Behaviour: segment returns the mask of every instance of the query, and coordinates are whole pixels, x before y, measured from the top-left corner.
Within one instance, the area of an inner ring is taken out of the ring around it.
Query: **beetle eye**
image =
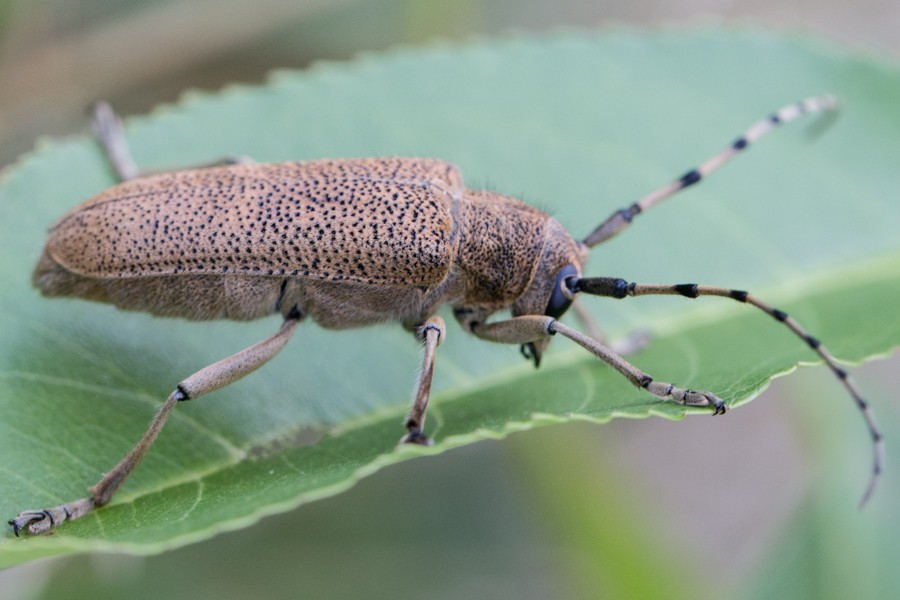
[[[561,317],[569,308],[573,300],[573,293],[568,284],[567,280],[578,276],[577,268],[570,264],[561,269],[557,277],[545,314],[550,317],[557,318]]]

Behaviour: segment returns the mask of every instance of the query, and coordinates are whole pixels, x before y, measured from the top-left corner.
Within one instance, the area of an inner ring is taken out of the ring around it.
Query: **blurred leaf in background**
[[[161,102],[176,100],[185,88],[215,89],[234,82],[261,82],[270,68],[303,67],[319,59],[347,59],[360,51],[385,49],[403,43],[421,43],[436,39],[462,39],[517,30],[549,30],[560,27],[613,24],[655,25],[716,18],[749,19],[754,23],[802,29],[896,53],[900,50],[896,33],[900,17],[900,4],[892,0],[867,0],[850,4],[843,2],[792,3],[781,0],[757,0],[752,3],[736,3],[729,0],[606,0],[602,2],[577,0],[455,0],[449,3],[426,0],[192,0],[0,0],[0,79],[4,84],[0,99],[0,165],[29,149],[36,137],[82,131],[85,106],[99,98],[109,100],[125,114],[144,113]]]

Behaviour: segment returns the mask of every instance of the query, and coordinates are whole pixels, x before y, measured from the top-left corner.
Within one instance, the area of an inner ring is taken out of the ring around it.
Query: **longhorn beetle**
[[[688,389],[657,380],[630,363],[602,340],[584,334],[558,321],[581,293],[618,299],[648,295],[719,296],[754,306],[786,326],[818,354],[847,390],[865,418],[874,446],[873,469],[862,502],[870,497],[882,466],[883,442],[870,407],[827,349],[787,314],[744,291],[694,284],[662,285],[635,283],[612,277],[582,276],[589,250],[625,230],[643,211],[705,178],[771,130],[804,114],[836,109],[832,96],[821,96],[787,106],[753,125],[722,152],[628,207],[617,211],[579,242],[552,217],[509,196],[464,188],[459,170],[447,161],[418,158],[376,158],[264,164],[241,162],[146,176],[139,175],[125,143],[121,123],[106,104],[96,105],[93,128],[121,182],[66,214],[54,224],[32,280],[45,296],[73,296],[112,303],[121,308],[198,320],[221,319],[249,320],[277,313],[285,319],[277,334],[184,378],[173,390],[135,447],[91,489],[88,497],[46,509],[26,510],[8,522],[16,532],[42,533],[106,504],[148,451],[175,406],[221,388],[262,366],[282,349],[303,319],[311,318],[324,328],[348,328],[395,320],[415,334],[425,351],[402,443],[430,444],[423,431],[436,351],[446,334],[444,321],[435,312],[447,303],[464,330],[484,340],[518,345],[537,367],[553,334],[568,337],[650,394],[688,406],[708,406],[714,414],[725,413],[725,402],[713,393]],[[511,317],[493,321],[488,318],[503,308],[511,310]]]

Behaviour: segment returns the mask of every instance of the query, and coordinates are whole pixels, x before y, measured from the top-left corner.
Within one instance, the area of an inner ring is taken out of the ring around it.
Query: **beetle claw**
[[[715,409],[713,413],[714,417],[716,415],[725,414],[727,409],[723,401],[716,396],[713,405]]]
[[[12,528],[15,536],[19,537],[21,531],[26,530],[33,534],[42,533],[48,530],[54,526],[54,520],[48,510],[28,510],[20,513],[14,519],[10,519],[8,523]]]
[[[725,414],[727,408],[724,401],[716,395],[709,392],[689,389],[681,390],[676,389],[671,396],[680,404],[699,407],[713,407],[713,415]]]
[[[702,398],[696,405],[703,405],[713,407],[713,416],[724,414],[727,409],[723,400],[712,393],[700,391],[692,391],[691,393]],[[705,403],[701,400],[705,398]]]
[[[430,446],[434,445],[434,441],[427,436],[419,429],[411,429],[406,435],[401,438],[400,443],[403,444],[416,444],[426,446]]]

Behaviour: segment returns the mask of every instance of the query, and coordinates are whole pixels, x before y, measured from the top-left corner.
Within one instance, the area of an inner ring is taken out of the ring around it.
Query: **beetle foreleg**
[[[108,503],[115,492],[134,470],[148,451],[165,424],[172,410],[178,402],[195,398],[223,387],[250,373],[274,357],[284,346],[292,335],[302,316],[287,319],[276,334],[227,358],[202,369],[182,381],[170,395],[140,440],[129,453],[91,489],[89,497],[47,509],[25,511],[8,521],[17,537],[24,529],[33,534],[44,533],[68,520],[74,520]]]
[[[431,318],[423,325],[417,329],[416,335],[424,344],[423,364],[417,382],[415,400],[405,423],[408,433],[401,439],[401,443],[413,443],[425,445],[429,445],[433,443],[423,432],[424,425],[432,381],[436,349],[442,342],[446,332],[444,320],[440,317],[436,316]]]
[[[676,387],[670,383],[656,381],[650,376],[630,363],[606,345],[548,316],[527,315],[515,317],[502,321],[476,326],[472,331],[477,337],[491,341],[514,344],[525,344],[558,333],[576,342],[623,375],[636,386],[645,389],[652,394],[664,399],[670,398],[680,404],[694,406],[712,406],[715,414],[723,414],[726,410],[724,402],[713,393]]]

